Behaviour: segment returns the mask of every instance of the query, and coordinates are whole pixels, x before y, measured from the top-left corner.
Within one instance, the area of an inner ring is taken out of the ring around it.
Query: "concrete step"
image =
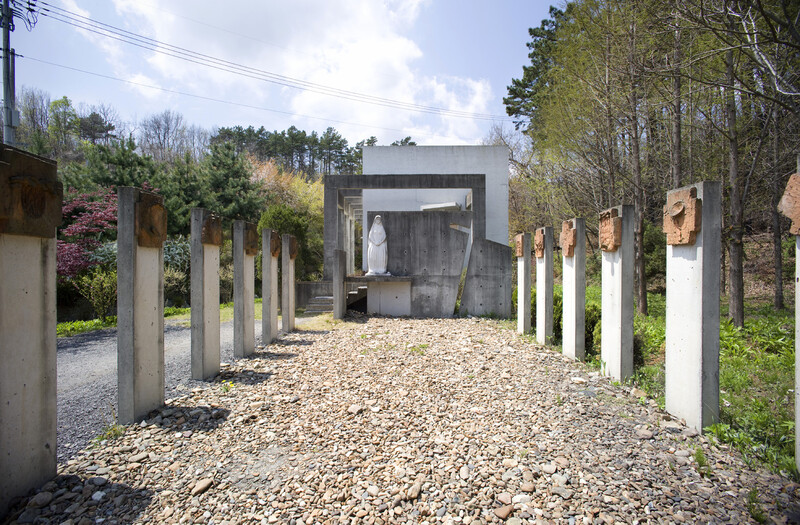
[[[305,312],[308,313],[328,313],[333,311],[333,296],[318,296],[309,300]]]

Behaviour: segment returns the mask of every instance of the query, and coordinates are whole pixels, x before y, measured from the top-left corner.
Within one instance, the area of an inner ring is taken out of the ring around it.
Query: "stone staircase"
[[[316,314],[333,312],[333,296],[318,296],[309,300],[305,312],[307,314]],[[347,304],[349,305],[367,296],[367,286],[360,286],[355,290],[348,291]]]

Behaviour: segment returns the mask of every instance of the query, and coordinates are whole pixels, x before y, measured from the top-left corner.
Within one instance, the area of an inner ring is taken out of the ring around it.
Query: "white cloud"
[[[470,112],[486,112],[492,92],[486,80],[443,76],[427,77],[418,72],[424,53],[407,35],[416,20],[423,15],[428,0],[332,0],[321,2],[314,0],[221,3],[210,0],[175,0],[167,4],[150,0],[114,0],[114,6],[121,20],[111,24],[189,50],[299,80],[396,101]],[[152,85],[263,107],[268,107],[350,124],[340,124],[300,118],[291,119],[266,113],[257,115],[268,129],[284,129],[292,124],[309,131],[333,125],[352,142],[377,134],[383,144],[409,134],[420,143],[472,143],[479,126],[469,119],[437,116],[348,100],[311,91],[303,91],[226,72],[127,45],[106,43],[103,48],[117,75]],[[154,90],[142,89],[140,93],[152,103]],[[63,0],[73,6],[69,10],[79,10],[74,0]],[[102,37],[86,35],[101,45]],[[178,104],[180,96],[163,101]],[[230,117],[237,108],[226,108]],[[220,121],[202,125],[226,125]],[[154,106],[153,113],[166,108]],[[208,63],[201,56],[195,60]]]

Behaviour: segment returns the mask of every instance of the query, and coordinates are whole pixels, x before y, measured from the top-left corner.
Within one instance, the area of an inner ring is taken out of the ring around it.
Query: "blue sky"
[[[528,28],[545,19],[551,2],[515,0],[267,0],[259,2],[186,0],[39,0],[40,14],[37,25],[30,32],[19,21],[10,41],[17,54],[16,85],[43,89],[54,99],[67,95],[75,105],[104,103],[114,107],[131,132],[136,130],[136,121],[167,109],[181,113],[187,123],[209,128],[238,125],[283,130],[292,125],[309,132],[335,126],[352,144],[374,134],[382,145],[409,135],[421,144],[476,144],[487,135],[492,124],[509,123],[501,101],[512,78],[520,76],[527,57]],[[314,90],[301,90],[223,71],[161,54],[74,27],[83,17],[174,46],[316,86]],[[316,92],[324,87],[385,99],[394,107],[395,102],[446,110],[450,113],[424,112],[333,97]]]

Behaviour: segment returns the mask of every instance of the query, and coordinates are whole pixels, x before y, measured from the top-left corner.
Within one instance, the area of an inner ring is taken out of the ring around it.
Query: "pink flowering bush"
[[[65,226],[60,230],[60,237],[57,241],[57,272],[60,280],[72,279],[85,270],[96,264],[91,257],[92,252],[102,245],[103,241],[112,239],[116,230],[117,210],[117,195],[112,189],[102,189],[95,192],[81,194],[70,188],[65,196],[62,208],[62,215]]]

